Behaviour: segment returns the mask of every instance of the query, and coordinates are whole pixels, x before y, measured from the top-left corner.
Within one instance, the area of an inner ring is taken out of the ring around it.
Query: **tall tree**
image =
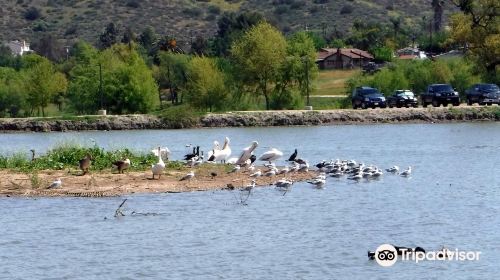
[[[204,57],[195,57],[189,62],[187,75],[188,79],[187,87],[185,88],[188,101],[197,108],[205,108],[211,112],[215,109],[222,109],[226,106],[225,102],[227,97],[227,90],[224,83],[224,76],[223,72],[219,70],[212,58]]]
[[[64,57],[64,52],[63,48],[55,36],[49,33],[44,33],[38,40],[34,42],[31,46],[36,53],[45,57],[54,62],[61,61]]]
[[[433,8],[434,13],[433,26],[435,32],[440,32],[442,28],[442,20],[445,2],[446,1],[440,0],[432,0],[432,2],[431,4]]]
[[[118,41],[119,31],[116,25],[112,22],[109,22],[104,31],[100,36],[99,38],[100,46],[103,48],[108,48],[117,43]]]
[[[462,14],[456,14],[451,17],[451,37],[454,42],[465,47],[468,53],[477,63],[480,69],[483,69],[487,79],[499,83],[500,79],[499,69],[500,61],[500,1],[494,0],[451,0],[462,12]]]
[[[234,59],[239,66],[242,76],[247,83],[255,84],[258,92],[265,98],[266,105],[266,109],[270,109],[269,88],[279,78],[279,71],[285,60],[287,43],[283,35],[275,28],[265,21],[249,29],[240,39],[233,43],[231,50],[232,55]]]
[[[212,46],[214,54],[221,56],[226,56],[230,55],[230,51],[232,43],[236,40],[240,38],[247,30],[256,25],[260,22],[264,20],[264,18],[261,14],[254,12],[245,12],[240,14],[232,13],[224,13],[219,19],[217,23],[218,28],[217,33],[212,42]]]

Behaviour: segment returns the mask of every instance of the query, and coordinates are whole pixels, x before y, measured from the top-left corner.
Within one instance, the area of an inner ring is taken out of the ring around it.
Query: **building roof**
[[[366,51],[354,48],[321,48],[317,55],[317,61],[320,61],[325,59],[333,55],[337,55],[340,51],[340,55],[341,55],[352,58],[353,59],[358,59],[363,58],[372,59],[374,58],[371,54]]]

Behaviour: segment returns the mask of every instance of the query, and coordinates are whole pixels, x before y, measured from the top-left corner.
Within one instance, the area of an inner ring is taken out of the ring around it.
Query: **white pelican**
[[[397,166],[393,166],[390,168],[386,169],[387,172],[394,173],[398,173],[399,171],[399,167]]]
[[[195,175],[193,171],[190,171],[190,172],[185,175],[185,176],[180,179],[180,181],[188,180],[189,181],[193,178],[194,178]]]
[[[168,160],[169,156],[171,153],[167,146],[162,148],[160,148],[160,154],[163,159]],[[156,156],[158,156],[158,149],[152,149],[151,152]]]
[[[262,161],[268,161],[269,163],[273,163],[271,162],[274,161],[282,157],[283,155],[283,153],[275,148],[272,148],[272,149],[266,152],[260,156],[259,160]]]
[[[162,159],[161,154],[161,149],[159,146],[157,149],[158,162],[150,167],[153,175],[153,180],[156,174],[157,176],[158,174],[158,179],[160,179],[162,173],[165,168],[165,164]]]
[[[240,165],[244,164],[247,160],[249,160],[251,156],[253,151],[257,148],[258,144],[258,142],[257,141],[253,141],[249,147],[244,148],[239,158],[236,162],[236,164]]]
[[[408,168],[400,173],[401,176],[406,177],[410,176],[412,171],[411,166],[408,167]]]
[[[225,142],[223,148],[220,150],[215,150],[214,148],[212,156],[209,159],[209,161],[213,161],[216,162],[220,161],[225,163],[229,158],[231,155],[231,149],[229,145],[230,143],[230,139],[227,137],[225,137]]]
[[[56,179],[56,180],[51,183],[48,187],[48,189],[54,188],[58,188],[61,187],[62,183],[61,179],[59,178]]]

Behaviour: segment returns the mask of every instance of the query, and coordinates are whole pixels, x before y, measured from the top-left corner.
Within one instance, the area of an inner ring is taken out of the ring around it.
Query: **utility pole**
[[[302,58],[305,60],[305,67],[306,85],[306,90],[307,102],[307,106],[311,106],[310,104],[309,87],[309,69],[308,64],[309,64],[307,55]]]
[[[100,107],[99,114],[102,115],[106,115],[106,111],[104,110],[103,99],[102,79],[102,66],[100,62],[99,63],[99,84],[100,102]]]

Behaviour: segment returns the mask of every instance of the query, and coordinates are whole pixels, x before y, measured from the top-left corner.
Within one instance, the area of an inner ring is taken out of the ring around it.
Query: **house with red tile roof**
[[[316,63],[320,69],[350,69],[355,68],[362,67],[370,62],[374,59],[373,55],[372,55],[366,51],[354,48],[321,48],[317,55]]]

